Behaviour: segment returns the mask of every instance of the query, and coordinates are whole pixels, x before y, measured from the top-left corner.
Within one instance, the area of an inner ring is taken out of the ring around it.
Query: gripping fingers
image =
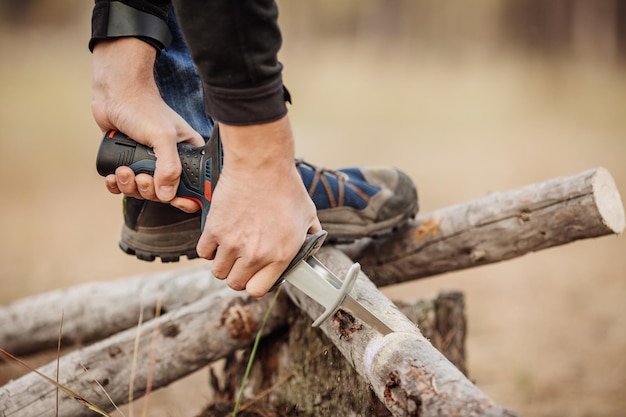
[[[145,174],[136,175],[135,180],[137,190],[143,199],[154,200],[158,200],[155,192],[154,182],[153,178],[149,175]]]
[[[284,270],[288,264],[290,259],[278,260],[270,260],[267,257],[241,256],[237,250],[227,250],[225,246],[219,246],[214,258],[211,270],[214,276],[219,279],[226,279],[228,286],[237,291],[246,289],[251,296],[256,297],[262,297],[273,286],[276,280]],[[207,257],[202,254],[199,251],[200,256]]]
[[[255,273],[248,281],[245,288],[251,297],[261,297],[269,291],[285,269],[288,263],[271,263]]]
[[[115,174],[106,177],[106,186],[109,191],[116,194],[122,193],[128,196],[143,199],[156,200],[156,195],[154,189],[154,182],[151,176],[144,174],[135,175],[130,168],[123,166],[116,169]]]
[[[154,150],[157,157],[155,168],[154,179],[156,195],[160,201],[170,201],[175,197],[178,184],[182,170],[176,144],[169,142],[166,146],[154,147]]]
[[[119,166],[115,171],[115,176],[118,188],[122,193],[126,195],[135,197],[139,197],[135,181],[135,175],[133,171],[129,168],[124,166]]]
[[[146,174],[140,174],[135,176],[131,169],[124,167],[119,167],[115,174],[109,175],[105,178],[105,184],[108,191],[114,194],[118,194],[122,193],[128,196],[156,201],[157,200],[154,188],[154,182],[151,176]]]
[[[176,197],[169,203],[173,206],[187,213],[194,213],[201,209],[200,205],[188,198]],[[211,258],[205,258],[208,259],[213,259]]]
[[[280,262],[274,262],[261,266],[257,263],[248,263],[242,258],[236,258],[231,268],[227,275],[227,283],[229,287],[235,290],[241,290],[246,289],[249,294],[253,297],[261,297],[266,294],[273,285],[287,265]],[[223,274],[221,269],[215,274]]]
[[[222,280],[226,279],[229,286],[233,289],[238,291],[245,289],[245,281],[238,280],[235,276],[232,275],[232,270],[238,259],[237,254],[233,251],[227,251],[225,247],[220,247],[219,251],[214,252],[214,257],[211,269],[212,274],[218,279]],[[199,253],[200,256],[208,258],[204,252]]]
[[[105,179],[105,185],[108,191],[113,194],[120,194],[121,192],[117,184],[117,180],[115,174],[110,174],[112,175],[108,175]]]

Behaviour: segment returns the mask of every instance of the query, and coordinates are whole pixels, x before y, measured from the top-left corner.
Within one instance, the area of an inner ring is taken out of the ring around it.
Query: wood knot
[[[470,258],[472,262],[477,262],[482,260],[485,259],[487,254],[485,250],[479,248],[475,248],[470,251]]]
[[[421,415],[422,399],[415,393],[411,393],[412,390],[407,390],[403,389],[400,375],[395,372],[390,372],[388,376],[383,394],[386,404],[393,404],[394,407],[402,411],[402,415],[419,417]]]
[[[107,352],[110,358],[116,358],[124,354],[123,350],[118,346],[117,345],[113,345],[108,348],[108,352]]]
[[[413,233],[413,239],[420,240],[437,236],[441,234],[441,227],[440,229],[441,217],[432,217],[432,218],[422,221]]]
[[[220,325],[227,327],[232,338],[240,340],[250,339],[259,326],[248,306],[253,300],[249,298],[244,299],[240,298],[236,298],[231,300],[223,311],[220,318]]]
[[[167,338],[172,338],[176,337],[180,333],[180,329],[179,326],[173,323],[168,323],[164,325],[162,325],[160,330],[162,335]]]
[[[395,402],[395,397],[394,399],[393,391],[400,386],[400,379],[397,373],[391,372],[388,376],[384,391],[384,397],[386,402],[389,403]]]
[[[340,339],[348,339],[356,332],[363,329],[363,325],[357,322],[353,315],[346,311],[342,309],[338,309],[336,313],[333,315],[332,320],[333,325],[340,334]]]

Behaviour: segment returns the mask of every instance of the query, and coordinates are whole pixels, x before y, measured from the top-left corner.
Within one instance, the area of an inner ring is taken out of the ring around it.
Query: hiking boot
[[[392,167],[358,167],[330,171],[300,160],[295,161],[305,186],[317,208],[317,213],[323,229],[328,232],[327,243],[347,243],[363,237],[375,237],[393,232],[407,223],[417,213],[418,207],[416,188],[411,179],[401,171]],[[120,244],[121,249],[143,260],[152,261],[159,256],[163,262],[176,262],[182,255],[192,259],[197,257],[196,246],[201,234],[201,211],[192,214],[186,213],[168,204],[124,197],[124,223]]]
[[[323,229],[328,232],[327,241],[335,243],[350,242],[363,237],[375,237],[393,232],[406,223],[416,214],[418,207],[416,188],[411,179],[397,168],[382,166],[345,168],[338,170],[330,170],[318,167],[298,159],[296,164],[305,185],[317,209],[317,214]]]
[[[186,256],[190,259],[197,258],[196,246],[200,236],[202,210],[192,213],[186,213],[168,204],[161,203],[148,200],[141,200],[125,196],[123,201],[124,213],[124,223],[119,244],[120,248],[128,254],[135,255],[139,260],[152,261],[159,256],[163,262],[177,262],[180,256]]]

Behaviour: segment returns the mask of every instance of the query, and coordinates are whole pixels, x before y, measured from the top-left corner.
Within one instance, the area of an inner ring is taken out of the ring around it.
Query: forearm
[[[204,84],[206,111],[220,122],[233,125],[243,125],[263,123],[281,119],[287,111],[285,104],[286,96],[281,77],[282,66],[276,57],[282,41],[277,21],[277,8],[274,0],[249,0],[243,1],[221,0],[173,0],[180,25]]]
[[[154,78],[153,69],[156,52],[150,45],[133,38],[126,38],[110,41],[101,41],[95,47],[93,52],[92,79],[92,107],[96,121],[104,130],[114,128],[106,123],[109,117],[107,113],[106,105],[111,98],[121,102],[127,97],[137,96],[142,93],[149,92],[154,95],[159,95]]]
[[[103,131],[113,129],[122,131],[137,141],[153,148],[157,158],[154,180],[146,175],[135,176],[129,168],[118,168],[115,175],[108,176],[106,183],[110,192],[121,193],[134,197],[169,202],[173,200],[181,169],[176,144],[185,140],[196,146],[204,145],[203,138],[163,101],[155,81],[153,67],[157,51],[147,43],[132,37],[101,41],[95,45],[93,53],[93,85],[92,110],[96,122]]]
[[[295,149],[293,137],[288,117],[284,117],[278,120],[271,122],[246,126],[220,125],[220,133],[224,146],[224,158],[228,163],[229,167],[239,171],[258,172],[264,170],[284,173],[294,168]]]
[[[221,0],[175,0],[174,4],[179,22],[203,82],[205,94],[205,110],[216,120],[233,125],[246,125],[270,122],[282,118],[287,112],[285,101],[289,101],[288,93],[282,83],[282,66],[276,57],[282,41],[277,21],[278,13],[274,0],[247,0],[243,1]],[[152,16],[166,23],[171,5],[169,0],[95,0],[92,25],[99,33],[91,35],[90,50],[101,40],[111,39],[106,32],[121,23],[109,18],[114,3],[123,4],[144,13],[140,19]],[[158,36],[145,36],[129,35],[143,40],[155,47],[158,53],[167,44],[162,33]],[[143,33],[143,24],[131,26],[134,32]],[[153,23],[147,25],[152,29],[156,27]]]

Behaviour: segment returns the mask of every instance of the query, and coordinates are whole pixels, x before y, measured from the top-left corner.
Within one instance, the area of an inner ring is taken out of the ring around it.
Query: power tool
[[[209,211],[213,192],[218,181],[222,169],[223,153],[217,125],[205,146],[195,147],[186,142],[182,142],[177,145],[182,168],[181,178],[177,192],[177,196],[193,200],[202,207],[202,228],[204,228],[205,219]],[[116,169],[121,166],[128,166],[137,174],[143,173],[153,175],[156,167],[156,156],[152,148],[141,144],[135,141],[122,132],[115,130],[109,130],[104,135],[99,148],[96,160],[97,172],[103,176],[115,173]]]

